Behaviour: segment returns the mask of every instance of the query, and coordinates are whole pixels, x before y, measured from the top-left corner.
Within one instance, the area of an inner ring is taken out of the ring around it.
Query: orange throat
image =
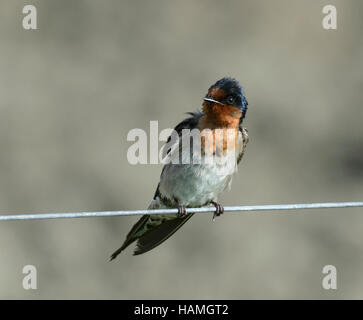
[[[239,108],[231,106],[225,105],[224,106],[215,104],[211,107],[207,107],[206,105],[203,105],[203,109],[204,115],[200,120],[200,130],[207,128],[211,129],[220,128],[237,129],[239,125],[240,119],[242,116],[242,112]]]
[[[222,155],[229,151],[234,150],[237,148],[238,141],[237,140],[239,129],[238,129],[242,112],[240,109],[232,106],[224,106],[215,104],[211,107],[203,106],[204,115],[201,117],[198,128],[202,133],[202,139],[201,143],[202,149],[202,154],[218,154]],[[218,133],[222,128],[222,134]],[[212,130],[209,133],[206,129]]]

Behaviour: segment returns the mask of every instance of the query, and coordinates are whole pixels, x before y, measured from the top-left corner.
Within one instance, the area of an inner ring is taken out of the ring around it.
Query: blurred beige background
[[[0,214],[137,209],[146,208],[152,198],[161,170],[161,165],[129,165],[125,154],[131,143],[126,141],[127,132],[134,128],[149,129],[149,120],[158,120],[160,129],[171,127],[183,119],[185,112],[197,110],[209,86],[223,76],[233,76],[243,84],[250,105],[245,124],[249,131],[250,141],[243,163],[233,183],[231,192],[226,192],[220,200],[224,205],[265,204],[363,200],[363,96],[363,37],[363,1],[260,1],[119,1],[3,0],[0,6]],[[133,257],[130,248],[114,262],[108,262],[108,257],[121,243],[137,217],[125,217],[0,223],[0,298],[36,299],[41,298],[158,299],[327,298],[363,298],[363,210],[358,208],[274,213],[226,214],[213,223],[211,214],[197,215],[163,245],[145,255]],[[30,2],[38,8],[38,31],[25,31],[22,27],[22,7]],[[322,7],[327,4],[336,4],[338,12],[338,31],[322,29]],[[322,267],[330,263],[338,269],[338,291],[322,290]],[[22,287],[22,267],[30,263],[38,268],[38,289],[26,291]]]

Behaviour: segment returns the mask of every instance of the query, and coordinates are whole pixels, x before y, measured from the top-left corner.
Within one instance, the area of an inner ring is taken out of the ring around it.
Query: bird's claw
[[[186,216],[187,212],[186,214],[186,208],[184,206],[180,205],[178,205],[178,211],[177,216],[178,218],[182,218],[182,217]]]
[[[218,203],[216,202],[211,202],[215,207],[216,209],[213,215],[213,221],[215,221],[215,218],[219,216],[224,213],[224,207]]]

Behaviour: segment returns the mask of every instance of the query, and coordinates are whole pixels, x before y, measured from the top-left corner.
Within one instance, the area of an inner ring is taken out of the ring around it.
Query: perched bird
[[[172,135],[166,143],[167,148],[166,153],[170,161],[164,165],[156,192],[148,209],[173,208],[178,208],[178,215],[144,215],[132,228],[128,234],[122,246],[112,254],[110,260],[114,259],[128,246],[135,241],[138,241],[133,255],[142,254],[158,246],[172,235],[185,223],[192,217],[193,213],[186,213],[186,207],[199,207],[207,205],[214,205],[216,209],[215,216],[223,213],[224,209],[217,201],[218,195],[230,185],[232,178],[243,155],[248,141],[247,129],[242,128],[242,122],[245,117],[248,103],[245,97],[243,89],[236,79],[229,78],[223,78],[210,87],[204,99],[201,112],[189,113],[190,117],[178,124],[175,128],[176,138]],[[193,129],[198,129],[200,133],[199,148],[190,148],[187,142],[195,139],[189,132],[193,132]],[[232,138],[232,143],[227,143],[228,133]],[[225,159],[232,159],[232,162],[226,163]],[[210,158],[214,161],[204,161],[209,159]]]

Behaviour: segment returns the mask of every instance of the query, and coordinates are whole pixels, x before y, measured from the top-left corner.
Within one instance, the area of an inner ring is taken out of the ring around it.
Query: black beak
[[[222,105],[224,104],[220,102],[211,98],[206,97],[202,99],[205,101],[206,101],[219,104]]]

